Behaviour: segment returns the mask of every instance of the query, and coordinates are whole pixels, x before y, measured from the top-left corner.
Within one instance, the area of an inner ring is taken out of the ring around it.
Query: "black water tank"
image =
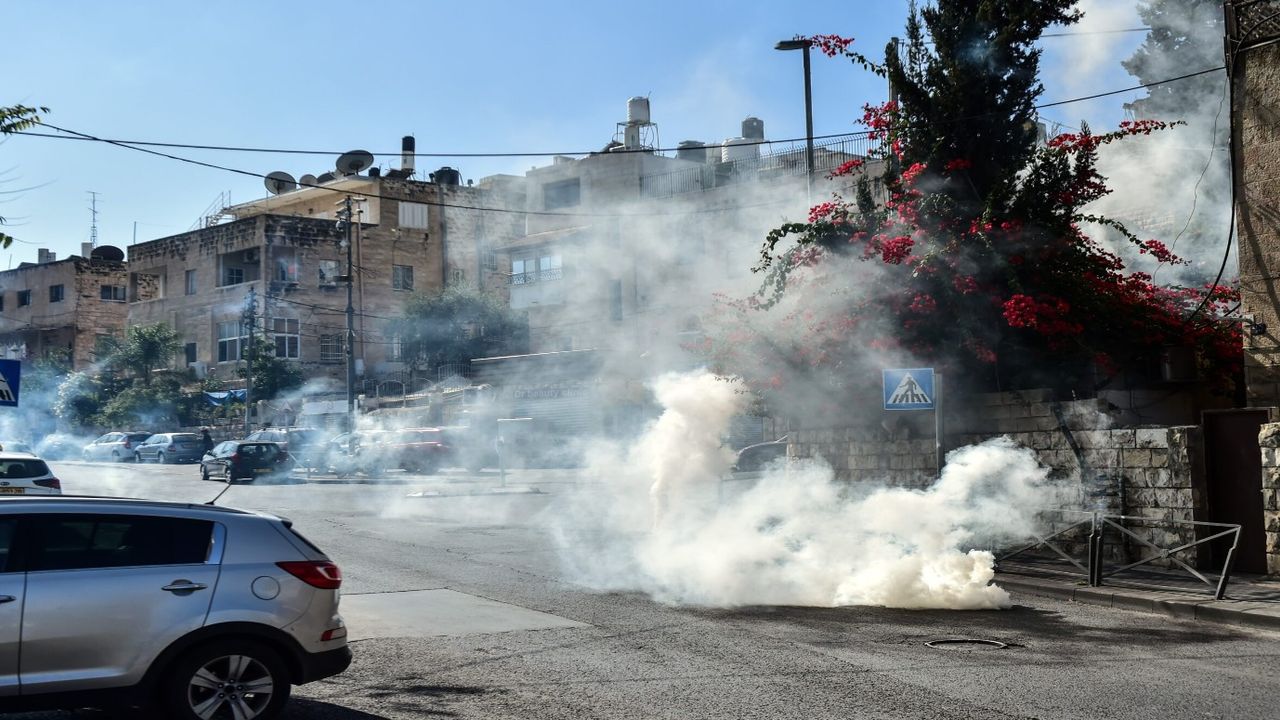
[[[380,168],[375,166],[370,168],[368,172],[369,177],[373,178],[377,178],[381,176],[381,172]]]
[[[460,172],[448,166],[444,166],[437,170],[434,174],[435,183],[442,185],[460,185]]]
[[[109,245],[103,245],[93,249],[90,255],[91,259],[121,262],[125,260],[125,254],[120,248]]]

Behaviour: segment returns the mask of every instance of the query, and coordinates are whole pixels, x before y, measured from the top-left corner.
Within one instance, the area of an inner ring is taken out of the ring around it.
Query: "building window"
[[[394,290],[413,291],[413,267],[406,265],[393,265],[392,280],[392,286]]]
[[[346,358],[344,341],[344,336],[339,334],[320,335],[320,361],[328,363],[341,362]]]
[[[102,301],[115,302],[125,302],[127,298],[127,289],[125,286],[113,285],[102,285],[100,288],[100,297]]]
[[[243,332],[243,325],[238,321],[217,323],[218,351],[217,362],[234,362],[240,360],[245,339]]]
[[[338,280],[338,265],[336,260],[321,260],[318,264],[318,282],[321,287],[332,287],[336,285]]]
[[[450,273],[450,283],[454,285],[465,283],[465,271],[458,268],[453,268]]]
[[[49,286],[49,302],[52,303],[62,302],[65,297],[65,286],[62,284],[58,284]]]
[[[510,282],[511,285],[523,285],[532,283],[536,281],[536,266],[533,260],[523,259],[512,259],[512,270]]]
[[[224,267],[223,276],[223,286],[236,285],[244,282],[244,269],[240,267]]]
[[[411,229],[429,229],[429,206],[422,203],[399,201],[398,222],[399,227]]]
[[[193,363],[197,362],[197,343],[186,343],[184,346],[185,363],[189,365]]]
[[[572,179],[548,184],[543,187],[544,199],[544,209],[549,210],[577,206],[580,202],[580,179],[574,178]]]
[[[394,362],[403,362],[403,343],[402,336],[397,334],[391,336],[388,348],[388,360]]]
[[[31,304],[31,290],[22,290],[17,292],[17,307],[25,307]]]
[[[545,255],[539,258],[539,280],[543,281],[558,280],[562,278],[562,260],[560,255]]]
[[[189,296],[197,294],[197,270],[193,269],[189,269],[185,271],[185,294]]]
[[[299,262],[295,254],[291,253],[275,257],[275,268],[273,278],[276,282],[297,283],[299,280]]]
[[[272,328],[275,346],[275,354],[277,358],[294,359],[299,358],[299,320],[288,318],[274,318]]]
[[[483,250],[482,260],[484,269],[491,272],[496,272],[498,269],[498,254],[490,247],[486,246]]]

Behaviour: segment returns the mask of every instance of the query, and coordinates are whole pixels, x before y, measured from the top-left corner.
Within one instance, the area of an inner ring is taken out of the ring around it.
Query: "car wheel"
[[[123,462],[123,459],[119,451],[112,451],[112,462]]]
[[[202,466],[200,471],[201,475],[201,481],[209,481],[210,479],[208,472],[206,468]]]
[[[158,462],[161,464],[168,464],[169,460],[164,452],[159,452],[157,456]]]
[[[163,700],[170,717],[188,720],[215,718],[234,718],[238,720],[269,720],[278,716],[288,701],[291,685],[286,666],[277,653],[261,643],[247,639],[228,639],[207,643],[188,651],[179,658],[163,689]]]

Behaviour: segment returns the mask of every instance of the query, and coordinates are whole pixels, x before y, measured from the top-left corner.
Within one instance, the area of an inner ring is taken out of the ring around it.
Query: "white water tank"
[[[736,137],[725,140],[721,149],[721,162],[731,162],[757,158],[759,154],[759,146],[755,140],[742,137]]]
[[[650,123],[650,106],[648,98],[636,96],[629,99],[627,103],[627,120],[628,124],[646,124]]]

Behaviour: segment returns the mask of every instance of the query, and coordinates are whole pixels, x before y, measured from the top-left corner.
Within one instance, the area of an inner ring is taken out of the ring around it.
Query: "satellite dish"
[[[338,173],[345,175],[351,175],[356,174],[372,166],[374,162],[374,158],[372,154],[366,151],[360,150],[353,150],[342,155],[337,159],[336,166]]]
[[[324,173],[316,178],[317,183],[322,184],[327,183],[335,179],[337,176],[333,173]]]
[[[297,183],[291,175],[282,171],[275,171],[270,173],[265,177],[264,182],[265,187],[271,194],[275,195],[296,189]]]
[[[298,182],[300,186],[305,187],[313,186],[319,184],[316,176],[309,174],[303,174]]]

